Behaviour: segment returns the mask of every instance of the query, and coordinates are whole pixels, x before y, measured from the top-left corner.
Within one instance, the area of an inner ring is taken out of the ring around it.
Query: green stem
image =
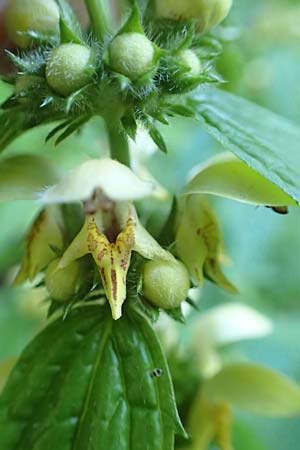
[[[110,30],[111,26],[111,19],[110,15],[108,11],[109,8],[104,6],[104,0],[85,0],[85,2],[89,15],[93,31],[99,41],[103,41],[105,34]]]
[[[107,128],[109,141],[110,146],[111,158],[116,160],[123,164],[124,164],[130,167],[130,161],[129,146],[128,141],[125,135],[119,130],[115,127],[113,127],[107,124]]]

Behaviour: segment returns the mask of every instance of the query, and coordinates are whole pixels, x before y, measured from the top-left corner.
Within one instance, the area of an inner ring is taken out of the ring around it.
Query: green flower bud
[[[32,38],[25,34],[31,31],[39,33],[52,34],[59,32],[59,23],[60,17],[58,5],[54,0],[10,0],[6,12],[6,26],[9,37],[15,44],[22,48],[27,48],[32,41]]]
[[[179,307],[182,302],[186,299],[190,286],[189,275],[187,270],[181,262],[177,261],[163,261],[153,260],[145,263],[143,274],[143,289],[145,297],[155,305],[165,309],[171,309]]]
[[[226,16],[227,16],[232,5],[232,0],[156,0],[156,13],[158,17],[177,20],[183,20],[194,19],[199,22],[198,30],[202,32],[210,29],[214,27],[224,20]]]
[[[131,32],[129,33],[124,33],[117,36],[113,41],[109,49],[110,65],[113,70],[126,76],[132,80],[134,80],[145,74],[153,68],[155,56],[155,50],[153,45],[147,37],[140,33]]]
[[[62,269],[58,268],[60,260],[61,259],[57,258],[50,263],[47,269],[45,279],[45,284],[48,291],[50,295],[54,300],[62,302],[66,301],[71,298],[74,294],[76,290],[76,284],[78,277],[80,273],[80,264],[78,261],[74,261],[66,267]]]
[[[89,48],[79,44],[68,43],[61,45],[53,51],[46,65],[46,76],[48,84],[54,91],[63,96],[67,96],[81,88],[90,81],[95,71],[94,58],[93,51]]]
[[[188,68],[188,72],[185,73],[184,76],[194,77],[198,77],[201,73],[202,69],[201,63],[198,57],[194,51],[188,49],[182,51],[178,54],[179,62]]]

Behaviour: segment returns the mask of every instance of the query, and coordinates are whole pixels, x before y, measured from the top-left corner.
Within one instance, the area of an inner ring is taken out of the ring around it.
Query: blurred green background
[[[227,251],[231,261],[226,270],[241,292],[238,298],[225,294],[207,282],[201,297],[201,307],[203,311],[225,302],[242,302],[250,305],[273,320],[274,332],[268,337],[231,346],[230,353],[237,359],[250,360],[271,366],[300,381],[300,266],[299,262],[300,246],[300,210],[294,209],[286,216],[280,216],[268,209],[235,203],[228,200],[211,199],[219,215],[224,234]],[[300,124],[300,0],[236,0],[231,14],[224,29],[218,31],[226,40],[224,53],[219,64],[219,70],[228,82],[224,88],[248,98]],[[41,326],[44,313],[20,290],[12,290],[9,285],[14,269],[24,249],[23,238],[37,210],[35,203],[25,202],[0,205],[0,283],[0,362],[6,362],[16,358],[24,346]],[[195,166],[220,150],[217,144],[199,128],[198,123],[184,119],[175,122],[173,127],[163,127],[162,131],[169,145],[169,155],[149,152],[149,168],[162,185],[176,192],[183,186],[190,170]],[[63,167],[68,168],[89,157],[107,154],[108,148],[100,120],[93,120],[80,135],[72,137],[58,147],[43,142],[48,130],[44,127],[27,134],[9,146],[2,157],[20,152],[44,152]],[[237,450],[296,450],[300,445],[300,418],[289,420],[266,420],[237,412],[234,433],[235,446]],[[7,87],[1,86],[1,98],[5,97]]]

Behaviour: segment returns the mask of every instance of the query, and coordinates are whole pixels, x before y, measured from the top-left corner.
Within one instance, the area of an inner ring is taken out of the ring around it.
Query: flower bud
[[[179,307],[182,302],[186,299],[190,286],[189,275],[187,270],[181,262],[175,260],[174,261],[165,261],[153,260],[145,263],[143,274],[143,291],[145,296],[150,302],[159,307],[166,309],[171,309]]]
[[[185,20],[194,19],[198,21],[198,30],[202,32],[210,29],[214,27],[224,20],[228,13],[232,5],[232,0],[155,0],[156,6],[156,13],[158,17],[177,20]]]
[[[22,48],[27,48],[32,41],[32,38],[25,33],[32,32],[50,34],[58,33],[59,29],[59,23],[60,17],[58,5],[54,0],[10,0],[6,12],[6,26],[8,34],[12,42]]]
[[[61,45],[53,51],[46,65],[46,76],[48,84],[54,91],[63,96],[67,96],[81,88],[90,81],[94,73],[95,69],[93,58],[93,53],[91,49],[83,45],[71,43]]]
[[[66,301],[72,297],[76,291],[76,284],[78,277],[80,273],[80,264],[78,261],[74,261],[66,267],[62,269],[58,268],[60,260],[61,259],[57,258],[50,263],[47,269],[45,279],[45,284],[48,291],[52,299],[62,302]]]
[[[201,74],[202,68],[201,63],[198,57],[194,51],[187,49],[182,51],[178,54],[178,56],[179,62],[185,66],[189,70],[184,74],[185,78],[186,76],[193,77],[197,77]]]
[[[132,80],[134,80],[142,76],[152,69],[154,65],[155,53],[154,47],[150,40],[144,34],[133,32],[119,34],[113,41],[109,49],[110,65],[113,70],[124,75]]]

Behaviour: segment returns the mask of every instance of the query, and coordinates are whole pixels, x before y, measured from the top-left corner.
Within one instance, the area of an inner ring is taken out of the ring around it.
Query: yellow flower
[[[127,167],[115,161],[109,159],[91,160],[83,164],[68,175],[59,183],[43,192],[40,197],[44,204],[83,201],[86,218],[84,226],[64,253],[58,265],[58,269],[62,269],[87,254],[91,254],[98,268],[106,295],[111,307],[113,318],[117,320],[122,316],[122,306],[126,298],[126,277],[130,264],[132,252],[137,252],[145,258],[173,261],[173,256],[159,245],[141,224],[132,201],[142,198],[151,193],[154,187],[152,183],[141,180]]]
[[[189,270],[194,279],[201,287],[204,282],[204,275],[213,281],[221,287],[232,293],[237,293],[236,289],[226,278],[221,269],[220,263],[224,252],[223,247],[223,242],[220,227],[216,217],[212,209],[202,195],[196,194],[191,195],[183,195],[178,214],[176,238],[176,246],[178,255]]]
[[[34,222],[27,238],[27,241],[25,255],[21,268],[15,280],[14,284],[17,285],[21,284],[28,279],[32,282],[37,274],[47,266],[56,256],[52,248],[62,248],[63,242],[63,219],[61,211],[56,205],[50,205],[45,208],[38,216]]]

